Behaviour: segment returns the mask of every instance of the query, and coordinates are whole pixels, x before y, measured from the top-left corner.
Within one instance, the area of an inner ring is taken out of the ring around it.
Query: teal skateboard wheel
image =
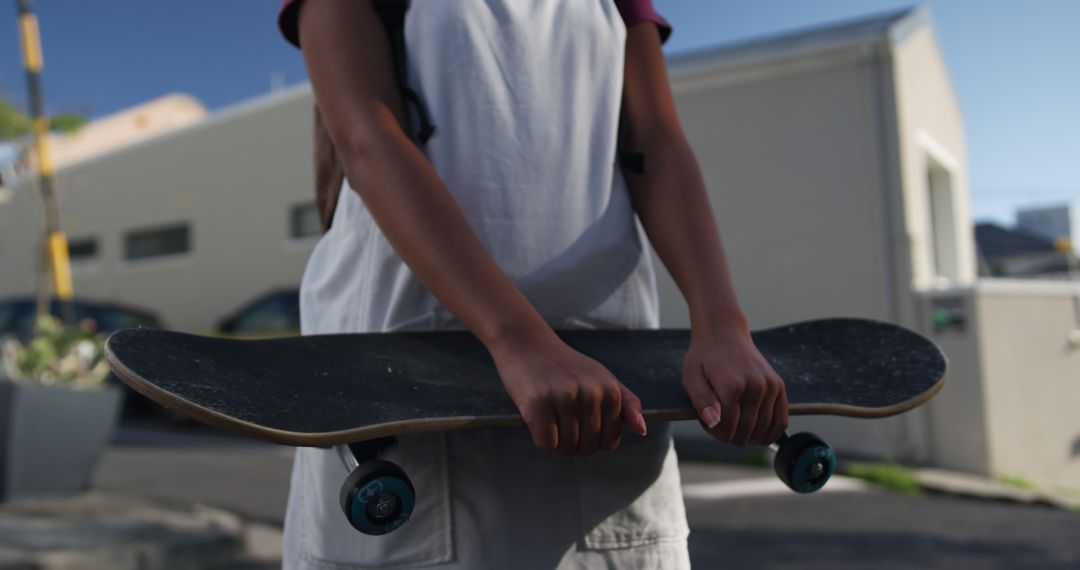
[[[789,488],[798,493],[812,493],[822,488],[832,476],[836,468],[836,458],[833,449],[819,437],[811,433],[800,433],[790,437],[785,434],[777,443],[779,447],[774,462],[774,469],[777,475]]]
[[[392,532],[408,521],[415,505],[415,491],[411,482],[402,469],[392,462],[376,459],[363,462],[353,471],[342,485],[340,497],[341,507],[350,525],[360,532],[370,535],[383,535]]]

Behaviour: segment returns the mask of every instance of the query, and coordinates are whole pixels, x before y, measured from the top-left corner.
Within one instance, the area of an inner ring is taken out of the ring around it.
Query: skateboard
[[[106,342],[106,356],[113,371],[130,387],[154,401],[201,422],[271,442],[294,446],[335,446],[350,474],[341,488],[341,507],[350,524],[366,534],[386,534],[409,520],[417,493],[404,470],[379,456],[400,434],[481,427],[519,427],[525,424],[502,385],[492,359],[482,344],[468,332],[421,332],[320,335],[263,340],[235,340],[148,329],[129,329],[116,332]],[[871,320],[846,318],[809,321],[753,332],[754,343],[784,381],[792,415],[825,414],[875,419],[901,413],[927,402],[943,385],[947,362],[939,348],[923,336],[901,327]],[[640,399],[646,421],[690,420],[698,417],[681,386],[682,359],[690,343],[690,330],[557,330],[567,344],[604,365]],[[835,470],[836,457],[830,446],[814,434],[800,433],[777,441],[774,471],[795,492],[812,492],[822,487]]]

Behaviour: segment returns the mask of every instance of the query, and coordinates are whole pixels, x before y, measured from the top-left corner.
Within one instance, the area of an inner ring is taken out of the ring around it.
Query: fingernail
[[[715,427],[720,423],[721,419],[720,415],[713,406],[708,406],[701,411],[702,417],[707,427],[711,429]]]
[[[639,415],[638,420],[640,429],[639,430],[639,434],[643,437],[647,435],[647,425],[644,419],[644,417]]]

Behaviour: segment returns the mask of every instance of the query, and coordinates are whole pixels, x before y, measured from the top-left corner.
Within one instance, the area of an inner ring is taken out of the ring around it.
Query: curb
[[[1080,510],[1080,499],[1044,490],[1022,490],[983,476],[934,468],[909,468],[914,474],[917,482],[923,490],[930,493],[985,500],[1014,502],[1019,504],[1040,505],[1066,510]],[[675,445],[680,461],[746,466],[752,464],[761,449],[750,447],[741,449],[726,445],[721,445],[707,438],[697,437],[695,432],[681,434],[676,430]]]
[[[1018,489],[985,477],[939,469],[914,469],[917,482],[928,492],[979,499],[1011,502],[1023,504],[1047,506],[1067,510],[1080,510],[1080,500],[1046,491]]]

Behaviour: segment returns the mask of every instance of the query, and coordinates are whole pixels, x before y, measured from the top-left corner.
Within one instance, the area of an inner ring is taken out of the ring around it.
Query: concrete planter
[[[85,490],[98,460],[111,439],[117,423],[123,393],[113,385],[91,390],[74,389],[64,386],[41,385],[27,382],[13,382],[0,377],[0,501],[71,496]]]

